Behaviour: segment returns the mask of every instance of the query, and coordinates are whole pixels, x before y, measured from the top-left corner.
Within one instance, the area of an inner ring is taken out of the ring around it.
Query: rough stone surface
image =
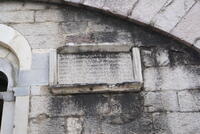
[[[199,35],[200,28],[199,30],[200,18],[198,17],[200,14],[200,2],[197,2],[188,13],[177,26],[173,29],[172,34],[178,37],[183,40],[185,40],[192,44],[195,43],[196,43],[197,40],[200,36],[199,37],[200,33]]]
[[[168,0],[139,0],[138,4],[137,5],[133,10],[131,18],[135,19],[144,23],[150,24],[151,21],[154,16],[156,15],[166,2]]]
[[[170,92],[150,92],[146,93],[145,97],[144,106],[147,107],[148,112],[152,112],[169,111],[179,111],[179,106],[177,98],[177,93],[173,91],[168,91]]]
[[[40,116],[36,118],[31,120],[30,123],[30,128],[29,133],[34,134],[65,134],[65,119],[63,118],[47,118],[49,117],[45,114],[44,114],[40,115]]]
[[[107,10],[115,14],[119,14],[121,15],[128,16],[132,11],[132,9],[134,6],[138,1],[136,0],[106,0],[104,5],[103,8],[105,10]],[[121,8],[122,7],[124,8]]]
[[[83,130],[82,124],[83,126],[83,121],[81,119],[77,118],[68,118],[67,121],[67,133],[70,134],[81,134]]]
[[[21,33],[26,36],[37,35],[43,35],[58,34],[59,30],[58,23],[50,22],[44,22],[46,23],[42,23],[30,24],[29,23],[23,24],[16,24],[12,25],[12,27]]]
[[[38,22],[61,22],[66,21],[66,18],[68,18],[68,21],[73,21],[74,19],[73,15],[69,14],[71,13],[66,13],[66,14],[64,13],[69,11],[66,9],[61,10],[55,9],[48,9],[50,10],[45,10],[37,11],[35,17],[35,21]]]
[[[29,111],[28,134],[64,134],[68,133],[97,134],[191,134],[200,134],[199,119],[199,86],[200,80],[199,73],[200,57],[199,53],[183,44],[161,34],[154,32],[146,27],[139,26],[131,22],[80,7],[81,4],[102,9],[104,2],[100,0],[93,4],[93,0],[77,1],[70,1],[75,3],[80,6],[77,8],[62,4],[48,4],[46,0],[43,0],[44,3],[9,1],[0,2],[0,13],[6,24],[12,27],[21,33],[28,41],[32,49],[32,64],[31,71],[20,71],[16,85],[30,87],[30,103],[25,102],[30,105]],[[48,85],[49,52],[68,43],[72,45],[100,45],[104,44],[123,45],[129,45],[140,48],[144,78],[144,90],[137,93],[126,93],[124,92],[114,93],[63,95],[54,95]],[[134,19],[147,23],[154,17],[162,22],[161,26],[172,27],[171,23],[168,24],[168,20],[174,23],[184,16],[172,33],[183,39],[199,46],[199,32],[198,28],[199,22],[199,1],[189,11],[188,9],[193,1],[189,1],[189,6],[182,10],[184,6],[183,2],[188,5],[187,1],[168,1],[168,7],[164,1],[151,1],[147,0],[133,1],[110,1],[105,2],[106,11],[108,10],[116,15],[125,15],[132,20]],[[17,59],[14,53],[10,54],[4,49],[0,48],[0,57],[5,57],[8,53],[7,59],[9,58],[13,65],[17,63]],[[10,33],[2,32],[4,33],[0,36],[10,40]],[[57,3],[64,2],[60,0],[48,0],[48,2]],[[178,12],[168,17],[170,10]],[[27,19],[23,18],[25,14],[31,14]],[[16,127],[21,126],[24,124],[16,123]],[[169,19],[165,20],[164,15]],[[32,11],[34,14],[32,20]],[[16,13],[22,13],[15,16]],[[14,18],[19,16],[18,20]],[[161,8],[166,10],[160,10]],[[28,91],[22,93],[28,93]]]
[[[186,111],[184,112],[193,111],[200,111],[200,97],[199,93],[200,94],[199,90],[190,90],[188,91],[182,91],[178,93],[180,108],[181,111]]]
[[[164,90],[173,90],[192,89],[198,89],[199,87],[200,78],[199,75],[199,67],[192,67],[194,66],[189,67],[177,66],[179,67],[171,68],[155,68],[145,69],[144,74],[144,79],[145,83],[144,84],[144,88],[149,91]]]
[[[102,8],[105,2],[105,0],[84,0],[84,3],[82,4],[87,5],[92,7],[101,8]]]
[[[200,123],[198,119],[200,116],[200,114],[198,113],[177,113],[159,114],[157,113],[153,115],[154,120],[155,124],[155,129],[156,127],[158,131],[155,133],[178,134],[198,134],[200,132],[199,123]]]
[[[0,16],[0,23],[21,23],[30,22],[34,22],[34,12],[32,11],[14,11],[12,12],[4,12],[2,13],[1,11]]]
[[[168,0],[163,7],[153,19],[151,22],[151,26],[152,25],[159,28],[164,30],[164,31],[168,32],[174,28],[174,27],[181,19],[193,5],[195,2],[195,0]]]

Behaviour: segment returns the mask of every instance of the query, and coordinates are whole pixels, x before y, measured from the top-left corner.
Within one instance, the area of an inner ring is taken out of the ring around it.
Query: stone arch
[[[163,0],[159,1],[155,0],[33,0],[31,1],[46,2],[64,4],[66,3],[71,5],[78,6],[82,6],[92,8],[96,10],[102,11],[106,13],[118,16],[137,23],[139,24],[148,26],[152,28],[157,31],[159,31],[180,41],[189,46],[194,48],[200,52],[200,44],[199,40],[200,36],[200,18],[199,20],[200,12],[200,1],[196,0],[190,0],[175,1]]]
[[[17,57],[19,61],[19,69],[22,70],[29,70],[31,68],[31,64],[32,56],[31,49],[27,40],[18,32],[12,28],[2,24],[0,24],[0,45],[4,45],[3,46],[10,49]]]

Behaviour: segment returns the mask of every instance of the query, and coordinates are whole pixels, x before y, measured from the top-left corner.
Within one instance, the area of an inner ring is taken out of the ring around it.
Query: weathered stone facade
[[[199,114],[200,106],[200,96],[199,92],[200,84],[200,53],[173,39],[153,31],[147,27],[140,26],[131,22],[90,10],[61,4],[55,4],[31,2],[19,2],[15,1],[9,2],[0,2],[0,23],[7,25],[21,33],[28,41],[32,50],[32,65],[29,71],[24,70],[19,72],[19,76],[16,83],[17,87],[27,87],[26,91],[17,92],[23,96],[28,96],[29,104],[28,115],[27,134],[196,134],[200,133],[200,112]],[[107,44],[118,45],[129,45],[140,48],[143,77],[144,82],[141,91],[133,92],[111,92],[84,94],[74,94],[69,95],[65,94],[54,94],[49,86],[49,55],[51,51],[67,44],[71,44],[75,46],[82,45],[103,45]],[[0,57],[9,59],[10,50],[2,47],[0,50]],[[128,6],[124,5],[124,8],[118,7],[112,10],[121,12],[126,15],[126,10],[132,8],[132,5]],[[107,1],[104,6],[99,0],[96,6],[102,6],[105,10],[109,10],[110,1]],[[162,14],[155,16],[156,20],[163,20]],[[18,63],[16,59],[12,58],[15,61],[10,60],[17,67]],[[177,22],[177,15],[173,18],[169,17],[175,22]],[[188,9],[196,2],[189,2]],[[119,6],[120,1],[112,3]],[[180,17],[186,14],[180,12]],[[87,0],[83,3],[91,4]],[[133,4],[137,1],[131,0]],[[174,27],[175,23],[169,28]],[[172,4],[180,4],[176,2]],[[185,23],[188,23],[186,18]],[[131,14],[133,16],[138,14]],[[193,34],[192,32],[187,34]]]

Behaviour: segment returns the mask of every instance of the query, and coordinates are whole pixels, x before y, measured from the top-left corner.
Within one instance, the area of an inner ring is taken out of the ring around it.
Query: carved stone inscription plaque
[[[80,46],[64,46],[57,49],[58,50],[50,52],[50,59],[49,66],[50,64],[49,73],[49,80],[50,86],[52,93],[57,94],[63,94],[84,93],[112,91],[138,91],[141,89],[143,81],[140,54],[139,48],[134,48],[128,45],[82,45]]]
[[[69,85],[76,84],[80,85],[93,84],[114,84],[132,82],[134,81],[134,78],[132,60],[131,53],[129,52],[89,52],[85,53],[78,53],[58,54],[58,84],[65,85]]]

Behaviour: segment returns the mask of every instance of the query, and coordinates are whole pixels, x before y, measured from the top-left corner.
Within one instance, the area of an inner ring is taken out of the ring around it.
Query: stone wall
[[[71,6],[40,3],[20,2],[0,2],[0,23],[8,25],[12,27],[24,35],[29,42],[33,51],[32,67],[31,71],[20,73],[18,86],[30,86],[29,130],[28,134],[156,134],[196,134],[200,133],[200,122],[199,118],[200,102],[199,103],[200,96],[199,92],[200,82],[200,55],[195,51],[170,38],[164,36],[158,33],[152,32],[148,27],[142,27],[130,22],[122,20],[96,12],[80,8],[71,7]],[[49,52],[67,43],[73,43],[74,45],[89,44],[93,44],[100,45],[105,43],[120,44],[128,44],[140,48],[143,68],[144,85],[141,92],[111,93],[64,95],[55,95],[50,92],[48,85]]]

